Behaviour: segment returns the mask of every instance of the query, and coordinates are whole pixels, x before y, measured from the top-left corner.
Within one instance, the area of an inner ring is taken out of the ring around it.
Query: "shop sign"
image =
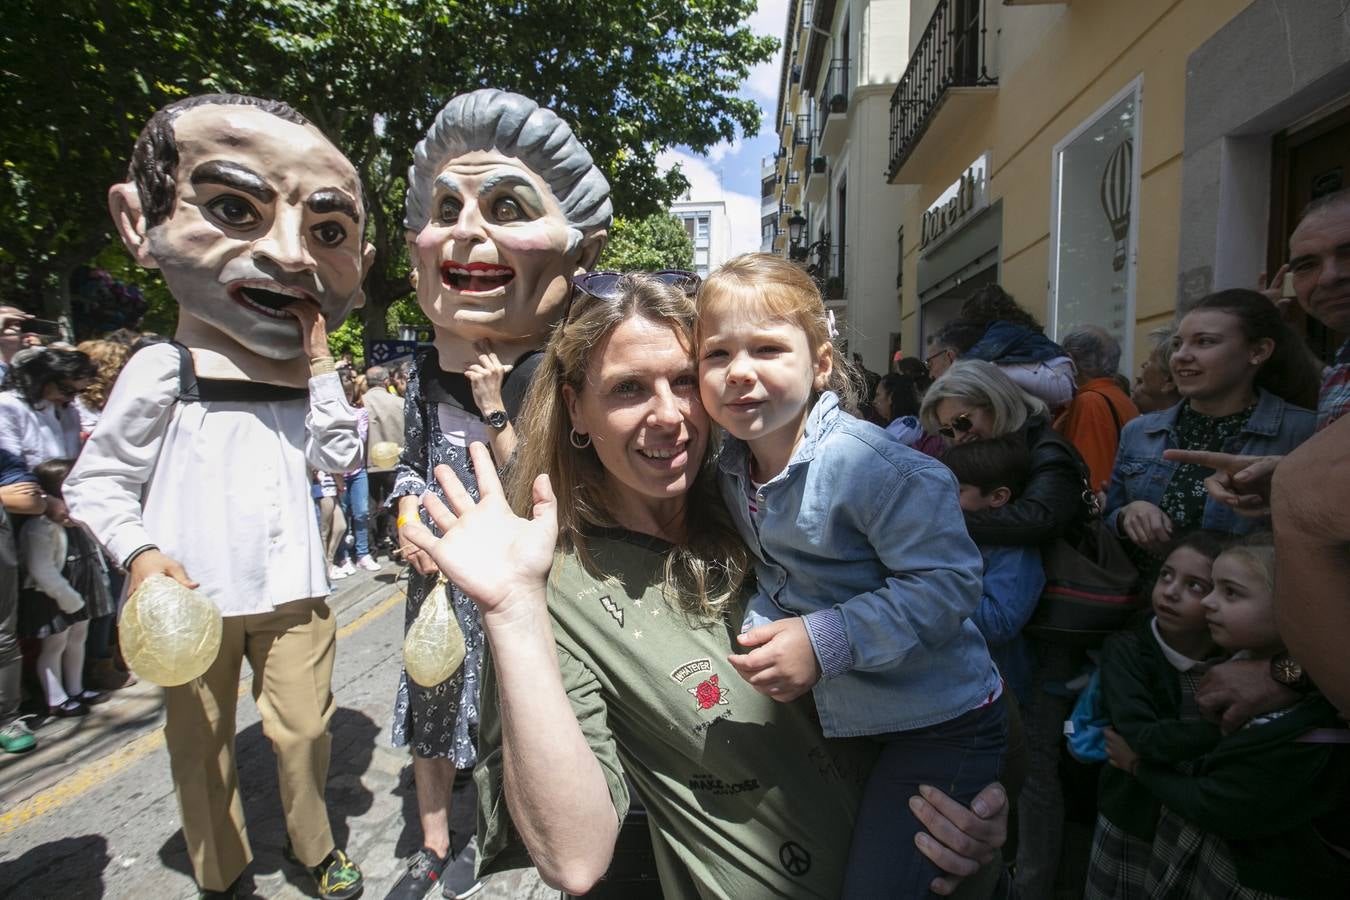
[[[922,217],[919,248],[922,254],[931,251],[971,221],[977,213],[988,207],[989,203],[987,186],[988,153],[985,153],[970,165],[957,181],[948,187],[924,213]]]

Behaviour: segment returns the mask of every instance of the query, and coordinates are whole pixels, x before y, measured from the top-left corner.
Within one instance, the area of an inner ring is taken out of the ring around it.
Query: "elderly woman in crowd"
[[[484,872],[534,863],[548,883],[583,894],[606,872],[633,787],[649,812],[664,897],[838,897],[860,790],[873,759],[865,743],[822,739],[806,700],[780,704],[740,683],[729,663],[744,602],[749,557],[719,499],[713,465],[712,426],[700,403],[692,347],[692,306],[681,290],[646,276],[627,276],[603,296],[581,295],[549,344],[521,417],[525,441],[513,469],[509,492],[520,519],[509,509],[484,448],[473,447],[481,501],[477,504],[444,467],[438,472],[453,513],[434,497],[423,502],[446,536],[439,542],[417,525],[407,533],[480,607],[491,656],[483,690],[501,705],[484,707],[479,780]],[[915,803],[934,836],[966,849],[964,858],[924,835],[920,845],[945,871],[964,874],[992,856],[1001,826],[1002,791],[991,786],[975,800],[977,815],[933,791]]]
[[[1149,583],[1154,578],[1165,547],[1173,537],[1199,527],[1243,535],[1260,523],[1209,497],[1203,482],[1214,470],[1200,466],[1178,464],[1163,458],[1163,451],[1171,448],[1261,456],[1288,453],[1313,434],[1320,376],[1316,364],[1267,298],[1252,290],[1234,289],[1211,294],[1200,301],[1181,319],[1174,337],[1169,369],[1183,400],[1166,410],[1142,416],[1124,427],[1106,501],[1108,522],[1123,537]]]
[[[81,446],[80,416],[72,401],[98,376],[97,367],[86,354],[74,350],[42,349],[20,354],[19,361],[11,365],[0,387],[0,447],[21,457],[30,470],[50,459],[77,457]]]
[[[957,361],[925,394],[920,416],[926,430],[941,435],[950,445],[1020,434],[1031,455],[1031,472],[1022,495],[1001,507],[966,514],[968,529],[977,544],[1044,546],[1063,536],[1072,536],[1091,513],[1084,498],[1087,470],[1077,451],[1051,426],[1044,403],[1015,384],[1003,368],[982,360]],[[1021,712],[1027,755],[1027,776],[1019,797],[1017,872],[1018,893],[1026,897],[1052,897],[1060,860],[1065,804],[1059,774],[1059,751],[1062,741],[1062,726],[1073,702],[1063,684],[1075,676],[1086,659],[1080,651],[1028,638],[1034,658],[1030,699]]]
[[[1140,413],[1116,381],[1122,349],[1115,338],[1102,328],[1088,325],[1073,329],[1062,338],[1061,343],[1074,362],[1077,372],[1077,393],[1067,408],[1055,421],[1055,428],[1075,446],[1089,468],[1091,488],[1095,491],[1103,491],[1109,481],[1123,425]]]
[[[1175,329],[1169,325],[1150,330],[1148,337],[1152,343],[1152,348],[1148,356],[1141,362],[1130,398],[1141,414],[1157,412],[1170,408],[1180,402],[1181,398],[1170,370],[1170,360]]]

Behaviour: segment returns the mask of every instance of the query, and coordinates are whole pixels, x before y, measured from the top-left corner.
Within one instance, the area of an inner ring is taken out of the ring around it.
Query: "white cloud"
[[[657,165],[663,173],[678,164],[683,175],[690,184],[688,199],[696,201],[711,201],[722,200],[725,204],[731,231],[730,252],[731,256],[758,250],[760,245],[760,198],[755,195],[726,190],[723,184],[721,173],[707,159],[672,150],[657,155]]]
[[[711,147],[707,154],[707,159],[713,164],[719,164],[728,156],[733,157],[737,156],[740,152],[743,146],[743,139],[738,137],[729,143],[724,141],[717,144]]]

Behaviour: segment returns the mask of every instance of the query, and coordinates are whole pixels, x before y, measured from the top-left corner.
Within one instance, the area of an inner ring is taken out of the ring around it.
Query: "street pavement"
[[[178,817],[162,735],[163,713],[159,687],[144,682],[119,692],[84,719],[50,720],[37,729],[39,748],[24,755],[0,754],[0,898],[124,898],[172,900],[197,896]],[[365,898],[381,899],[402,873],[405,859],[421,845],[410,759],[406,749],[389,744],[390,713],[400,671],[406,579],[401,568],[387,562],[379,573],[360,573],[338,582],[330,603],[338,615],[338,649],[333,682],[337,706],[331,725],[333,744],[327,800],[336,840],[361,867],[366,877]],[[238,712],[237,765],[255,859],[244,877],[254,897],[291,899],[317,896],[308,873],[282,859],[285,830],[279,801],[274,755],[261,729],[246,664]],[[532,869],[494,875],[476,897],[486,900],[555,900],[559,894],[543,885]],[[473,810],[464,802],[452,812],[452,827],[465,836],[473,828]]]

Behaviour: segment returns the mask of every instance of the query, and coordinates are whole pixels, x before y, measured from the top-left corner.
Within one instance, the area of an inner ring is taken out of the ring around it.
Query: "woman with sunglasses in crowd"
[[[549,342],[519,421],[524,439],[503,490],[484,447],[472,447],[480,504],[443,467],[437,474],[442,489],[423,503],[445,538],[439,541],[416,523],[406,533],[479,606],[490,653],[484,676],[484,703],[478,777],[484,872],[535,864],[547,882],[572,894],[585,894],[608,869],[624,816],[635,794],[649,811],[662,895],[670,900],[711,896],[837,898],[858,803],[874,749],[864,742],[823,740],[807,700],[779,703],[740,682],[731,666],[751,562],[718,493],[713,426],[699,401],[689,276],[580,276],[571,309]],[[963,857],[925,835],[919,846],[947,872],[972,873],[1002,838],[1002,792],[994,786],[975,799],[980,816],[933,791],[911,806],[935,836],[967,848]],[[651,896],[637,888],[611,896]]]
[[[79,393],[91,384],[98,375],[97,367],[86,353],[73,350],[37,349],[17,354],[0,385],[0,447],[21,457],[30,471],[46,460],[62,458],[72,459],[79,454],[81,443],[80,415],[73,402]]]
[[[919,416],[926,430],[938,434],[950,445],[1020,434],[1031,456],[1031,469],[1025,489],[1016,499],[999,508],[965,514],[968,530],[978,544],[1044,546],[1075,531],[1091,513],[1084,499],[1087,469],[1076,449],[1052,428],[1044,402],[1021,389],[998,365],[980,360],[960,360],[936,380],[925,395]],[[1018,799],[1017,885],[1021,897],[1051,897],[1059,869],[1065,804],[1058,770],[1063,726],[1073,701],[1063,685],[1076,675],[1086,660],[1081,651],[1028,638],[1035,658],[1031,693],[1021,715],[1027,754],[1027,775]]]

